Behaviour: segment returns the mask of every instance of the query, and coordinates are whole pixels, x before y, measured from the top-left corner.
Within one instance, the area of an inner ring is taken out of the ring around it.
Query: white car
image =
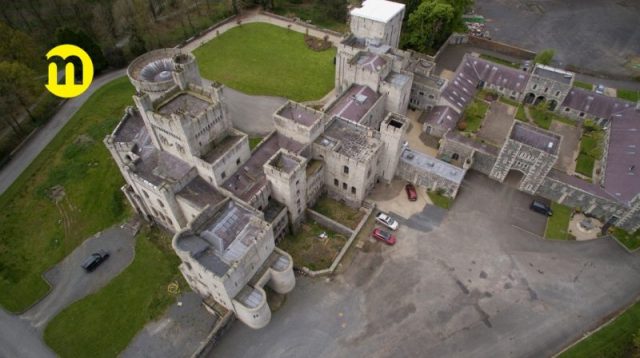
[[[398,223],[395,219],[388,215],[382,212],[381,212],[376,215],[376,221],[377,221],[381,224],[392,230],[396,230],[398,227]]]

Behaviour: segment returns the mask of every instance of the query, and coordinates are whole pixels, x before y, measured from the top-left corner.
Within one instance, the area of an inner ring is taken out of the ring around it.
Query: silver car
[[[392,230],[396,230],[398,227],[398,223],[395,219],[388,215],[382,212],[381,212],[376,215],[376,221],[388,228]]]

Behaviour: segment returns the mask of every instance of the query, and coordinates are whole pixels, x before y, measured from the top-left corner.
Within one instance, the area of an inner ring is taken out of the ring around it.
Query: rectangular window
[[[349,168],[348,166],[344,166],[343,169],[344,174],[348,174],[349,172]]]
[[[339,186],[339,180],[338,179],[334,179],[334,184],[335,186]]]
[[[347,190],[348,186],[347,183],[343,183],[342,187],[343,185],[343,190]]]
[[[356,194],[356,188],[355,187],[351,187],[351,192],[352,194]]]

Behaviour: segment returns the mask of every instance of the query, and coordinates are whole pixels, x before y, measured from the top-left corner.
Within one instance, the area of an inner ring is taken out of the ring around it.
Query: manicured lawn
[[[295,266],[300,267],[304,266],[312,270],[317,270],[326,269],[330,267],[333,261],[344,245],[348,238],[320,225],[314,221],[308,221],[303,223],[300,232],[295,235],[288,235],[277,245],[282,249],[292,255]],[[320,238],[319,235],[324,232],[328,235],[326,238]]]
[[[573,86],[574,84],[574,87],[582,88],[588,90],[592,90],[593,86],[591,83],[584,82],[576,80],[575,79]]]
[[[520,102],[516,101],[504,96],[500,96],[499,99],[500,102],[510,105],[514,107],[518,107],[520,106]]]
[[[364,217],[365,213],[359,210],[350,207],[337,201],[332,199],[325,195],[323,195],[312,209],[317,212],[334,220],[354,230],[363,217]]]
[[[473,133],[478,131],[484,119],[489,106],[488,104],[475,98],[474,98],[471,104],[468,106],[463,115],[463,120],[466,122],[467,126],[464,131]]]
[[[617,97],[623,99],[633,102],[637,102],[640,98],[640,91],[627,90],[623,89],[618,89],[617,92]]]
[[[311,51],[305,43],[303,34],[265,23],[250,23],[230,30],[194,51],[203,77],[221,82],[233,88],[252,95],[266,95],[286,97],[296,101],[306,101],[322,98],[334,87],[334,66],[333,62],[336,52],[335,48],[320,52]]]
[[[577,172],[591,178],[596,160],[600,159],[602,155],[601,143],[603,135],[602,130],[594,130],[588,131],[586,129],[581,138],[580,145],[580,149],[576,165],[576,172]]]
[[[524,110],[524,105],[519,105],[516,112],[515,118],[521,121],[528,122],[528,120],[526,114]]]
[[[433,204],[444,209],[448,210],[451,206],[452,205],[453,199],[450,198],[433,191],[427,191],[427,193]]]
[[[172,282],[180,282],[181,277],[177,268],[179,260],[172,250],[169,237],[157,229],[153,230],[145,229],[136,239],[136,252],[134,262],[107,285],[96,293],[86,297],[68,307],[55,317],[46,328],[44,335],[45,342],[61,357],[115,357],[124,349],[135,335],[147,322],[160,316],[175,300],[175,294],[168,293],[168,285]],[[179,289],[185,289],[183,282]]]
[[[481,54],[479,58],[485,59],[492,62],[510,67],[518,69],[520,68],[520,64],[516,62],[512,62],[504,59],[489,55],[485,54]]]
[[[576,345],[559,356],[562,358],[608,358],[631,357],[636,357],[640,353],[637,348],[634,355],[633,339],[635,335],[640,335],[640,303],[636,303],[611,323]]]
[[[252,150],[265,138],[261,137],[252,137],[254,138],[249,138],[249,145],[251,150]]]
[[[48,285],[41,279],[41,274],[66,256],[89,236],[122,220],[129,215],[129,208],[119,189],[125,182],[102,141],[105,135],[111,132],[121,118],[125,106],[132,103],[133,89],[125,76],[107,84],[93,94],[62,130],[6,192],[0,198],[0,304],[9,311],[18,312],[27,308],[48,292]],[[58,204],[50,197],[54,186],[60,186],[64,190],[58,193]]]
[[[548,218],[547,224],[545,232],[545,238],[549,239],[558,240],[567,240],[571,237],[568,232],[568,228],[569,222],[571,218],[572,210],[570,207],[560,204],[553,202],[552,201],[551,206],[553,212],[552,216]]]
[[[614,228],[613,234],[618,240],[620,242],[626,247],[630,250],[635,250],[640,248],[640,230],[637,230],[635,233],[631,234],[619,228]]]

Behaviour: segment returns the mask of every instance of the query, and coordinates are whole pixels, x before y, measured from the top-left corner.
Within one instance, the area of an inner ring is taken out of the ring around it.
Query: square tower
[[[350,30],[357,37],[368,39],[372,43],[391,46],[398,49],[400,36],[405,9],[405,5],[400,3],[383,0],[365,0],[361,7],[351,10]]]

